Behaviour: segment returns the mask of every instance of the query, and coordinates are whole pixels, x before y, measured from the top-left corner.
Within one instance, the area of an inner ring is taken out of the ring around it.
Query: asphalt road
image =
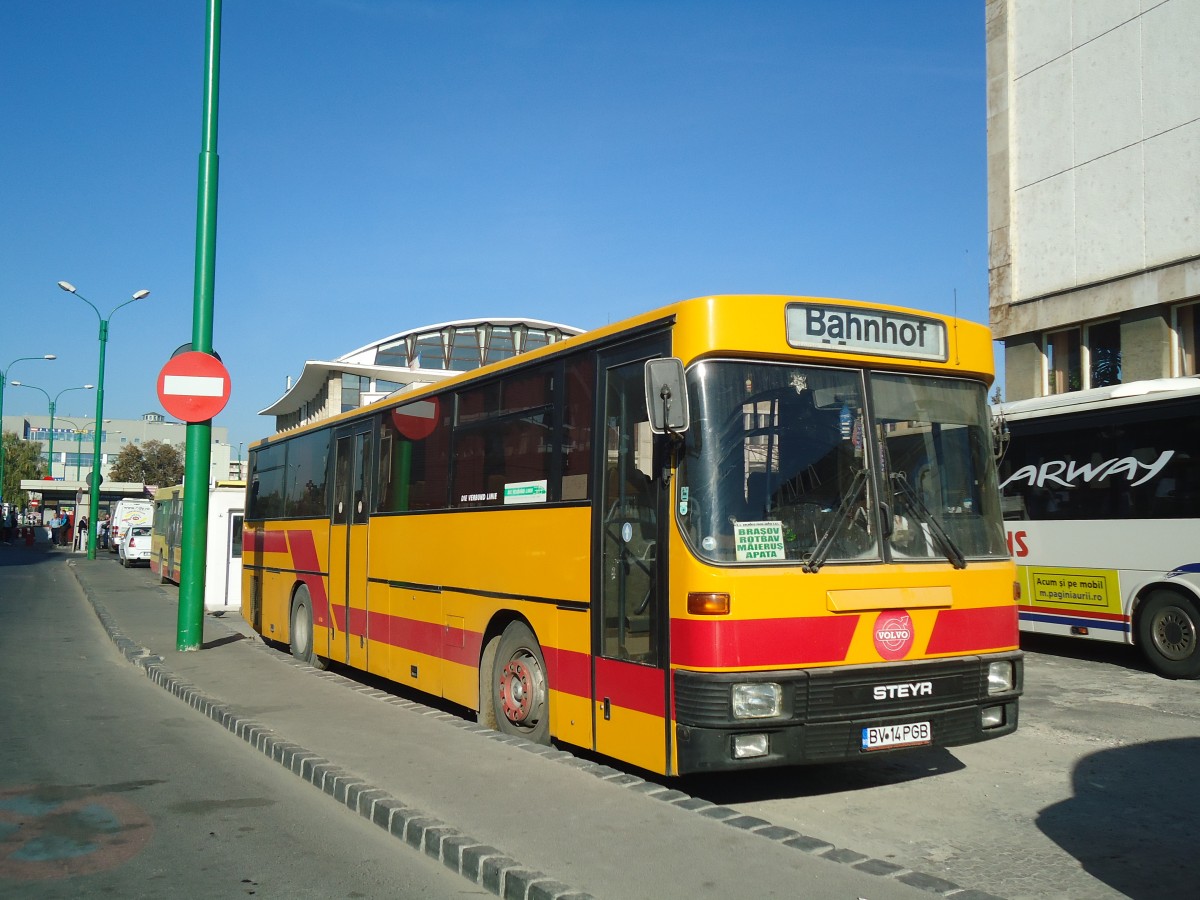
[[[17,554],[0,547],[0,887],[0,896],[30,898],[119,897],[123,898],[346,897],[441,898],[490,895],[428,857],[415,853],[374,825],[331,800],[159,688],[117,654],[66,566],[42,564],[16,565]]]

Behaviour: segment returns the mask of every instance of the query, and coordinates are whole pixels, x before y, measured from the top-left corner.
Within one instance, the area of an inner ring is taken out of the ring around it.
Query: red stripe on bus
[[[1105,620],[1123,622],[1130,622],[1130,616],[1119,613],[1112,613],[1088,610],[1072,609],[1048,606],[1036,606],[1022,605],[1018,607],[1021,612],[1038,613],[1043,613],[1084,618],[1096,620]]]
[[[1010,606],[941,610],[938,614],[926,652],[931,654],[964,653],[1016,646],[1019,641],[1017,606]]]
[[[840,615],[824,617],[750,620],[708,619],[672,619],[672,663],[679,666],[705,668],[760,667],[784,667],[846,660],[859,615]]]
[[[293,563],[296,568],[311,573],[319,573],[319,561],[312,532],[308,530],[287,530],[286,541],[290,548]],[[300,580],[307,586],[313,606],[313,626],[330,627],[330,606],[323,577],[319,574],[300,574]]]
[[[659,717],[665,717],[665,673],[662,669],[596,657],[597,699],[609,699],[613,705]]]
[[[258,551],[270,553],[278,553],[287,552],[287,541],[285,533],[280,531],[248,530],[244,532],[244,552],[254,552]]]
[[[372,612],[368,614],[370,640],[474,668],[478,666],[482,647],[482,633],[378,612]],[[585,698],[590,697],[591,670],[589,654],[543,646],[549,685],[553,690]]]
[[[563,693],[586,698],[591,696],[591,657],[589,653],[551,648],[542,648],[546,658],[548,683],[553,690]]]
[[[370,640],[452,662],[473,667],[477,667],[482,637],[479,633],[466,630],[379,612],[372,612],[367,615]],[[356,627],[363,610],[352,610],[351,627]]]

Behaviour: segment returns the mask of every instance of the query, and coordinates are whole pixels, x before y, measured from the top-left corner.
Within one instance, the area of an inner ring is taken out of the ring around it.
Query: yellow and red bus
[[[570,743],[661,774],[846,760],[910,747],[962,745],[1014,732],[1023,680],[1013,566],[1005,542],[986,393],[993,376],[991,338],[984,326],[890,306],[790,296],[714,296],[685,301],[260,441],[251,448],[245,529],[243,615],[257,631],[317,667],[337,661],[475,710],[480,722],[534,741]]]

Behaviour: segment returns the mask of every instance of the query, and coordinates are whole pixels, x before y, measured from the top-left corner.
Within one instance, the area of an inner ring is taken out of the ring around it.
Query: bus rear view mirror
[[[660,358],[647,361],[645,365],[645,383],[647,410],[651,428],[654,433],[681,433],[687,430],[690,418],[683,363],[677,358]]]

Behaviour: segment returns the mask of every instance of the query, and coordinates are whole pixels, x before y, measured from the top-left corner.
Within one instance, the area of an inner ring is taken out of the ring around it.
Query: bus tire
[[[495,645],[495,656],[490,667],[492,673],[489,694],[496,729],[502,732],[523,737],[533,742],[545,745],[550,744],[549,711],[549,694],[546,681],[544,657],[534,633],[524,622],[516,621],[509,624]]]
[[[500,635],[493,635],[484,646],[481,656],[478,672],[478,700],[477,723],[494,731],[499,730],[496,714],[495,692],[492,687],[495,676],[495,662],[500,641]]]
[[[1182,594],[1171,590],[1156,590],[1149,594],[1138,613],[1137,624],[1137,639],[1142,651],[1154,669],[1167,678],[1194,678],[1200,675],[1200,613],[1195,602]]]
[[[169,583],[168,572],[166,562],[163,556],[160,553],[159,558],[158,575],[160,584],[165,584]]]
[[[325,670],[328,662],[314,653],[314,633],[311,600],[308,588],[304,585],[300,585],[295,592],[292,605],[290,638],[292,656],[316,669]]]

